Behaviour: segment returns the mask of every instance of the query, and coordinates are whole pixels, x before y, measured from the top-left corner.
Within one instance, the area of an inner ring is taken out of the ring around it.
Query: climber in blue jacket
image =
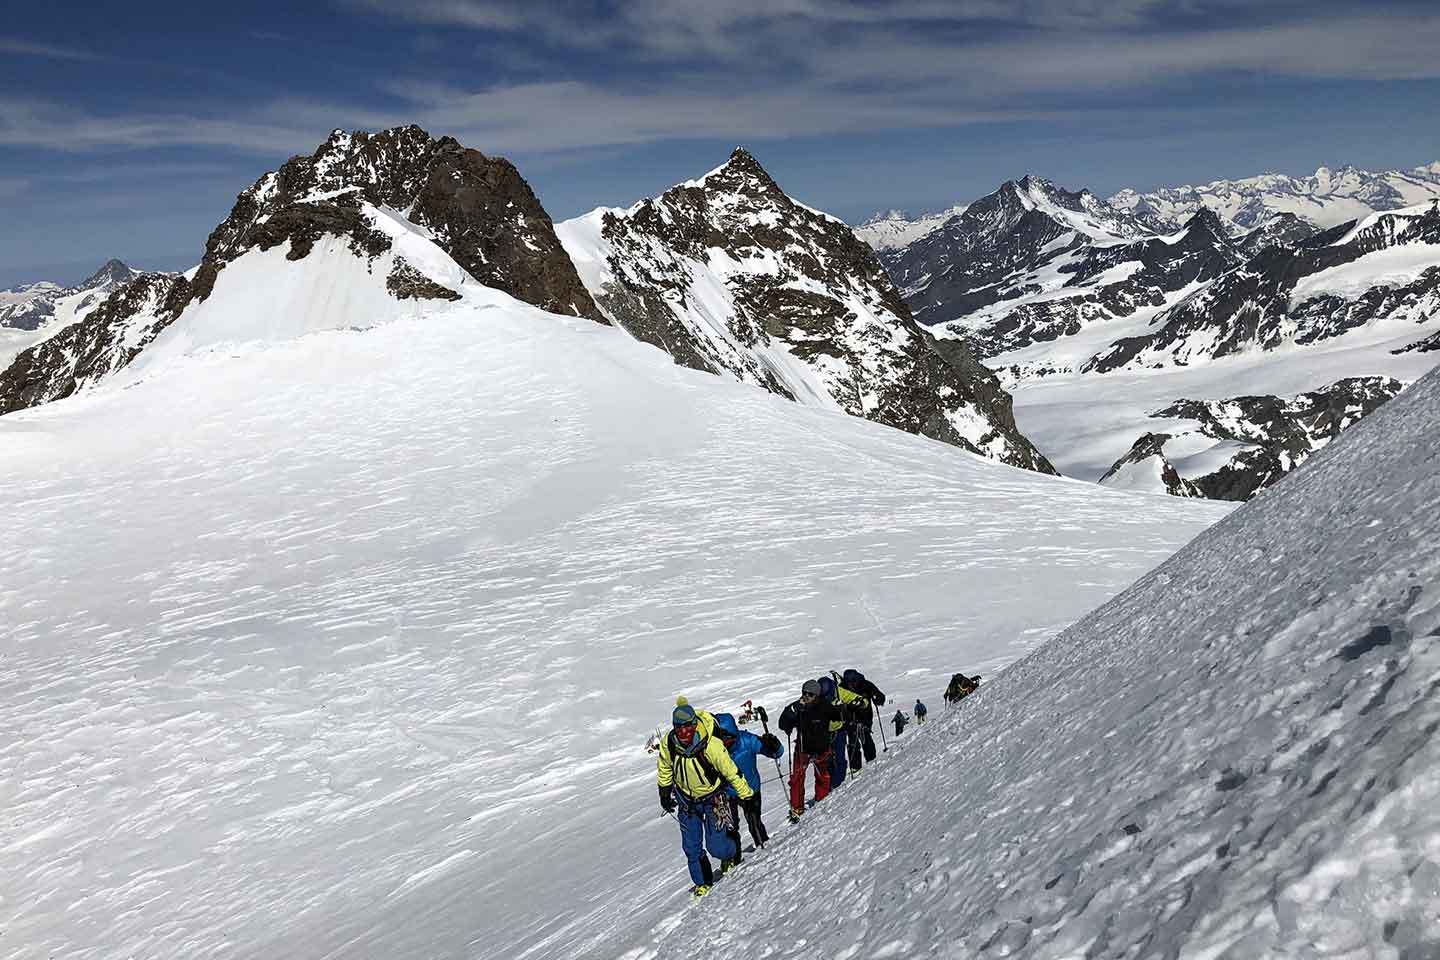
[[[731,758],[753,792],[752,798],[739,800],[733,787],[725,787],[732,806],[743,810],[749,831],[756,848],[762,848],[770,838],[761,818],[761,780],[756,756],[761,755],[776,759],[784,755],[784,746],[775,735],[769,733],[759,736],[739,729],[733,716],[727,713],[717,713],[715,717],[715,734],[725,746]]]

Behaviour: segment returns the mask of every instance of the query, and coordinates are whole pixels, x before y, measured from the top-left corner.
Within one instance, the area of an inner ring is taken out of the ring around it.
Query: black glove
[[[780,741],[776,735],[769,733],[765,733],[760,739],[763,747],[767,754],[773,756],[778,755],[780,748]]]
[[[659,799],[663,812],[667,814],[673,813],[676,807],[676,802],[673,796],[672,787],[668,786],[659,786]]]

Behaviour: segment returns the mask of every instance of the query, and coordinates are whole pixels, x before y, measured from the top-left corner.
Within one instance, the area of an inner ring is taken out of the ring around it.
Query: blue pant
[[[849,761],[847,751],[847,730],[843,726],[834,736],[832,743],[831,772],[831,789],[838,788],[846,779]]]
[[[676,812],[682,836],[682,846],[687,858],[690,877],[695,885],[712,883],[712,874],[705,853],[707,849],[712,856],[725,860],[735,857],[738,851],[732,838],[719,818],[719,805],[725,805],[725,815],[729,815],[728,800],[720,790],[701,800],[693,800],[677,790],[675,794],[678,801]]]

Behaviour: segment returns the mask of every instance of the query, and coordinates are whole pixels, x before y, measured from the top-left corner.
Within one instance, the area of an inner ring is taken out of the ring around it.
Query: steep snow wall
[[[823,804],[803,824],[803,837],[721,887],[693,913],[695,922],[629,955],[669,957],[1114,957],[1435,956],[1440,953],[1440,505],[1440,374],[1433,373],[1343,435],[1283,482],[1205,533],[1138,583],[906,741],[898,760]]]

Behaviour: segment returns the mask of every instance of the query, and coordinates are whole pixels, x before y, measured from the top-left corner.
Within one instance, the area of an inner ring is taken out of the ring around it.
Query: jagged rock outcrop
[[[1126,489],[1153,490],[1157,485],[1167,493],[1175,496],[1197,498],[1206,496],[1198,486],[1181,476],[1165,454],[1163,445],[1172,439],[1172,435],[1163,433],[1146,433],[1136,440],[1132,448],[1103,475],[1099,482],[1103,485]]]
[[[336,132],[310,156],[296,156],[239,195],[229,215],[210,234],[201,264],[185,278],[146,275],[117,293],[72,328],[21,353],[0,376],[0,414],[63,397],[127,365],[190,306],[206,302],[223,270],[247,253],[286,245],[285,260],[304,261],[323,238],[336,238],[372,267],[384,255],[387,260],[385,289],[396,299],[455,299],[460,295],[391,253],[392,239],[375,221],[384,211],[425,234],[474,279],[542,308],[605,323],[560,244],[548,215],[511,163],[461,146],[452,138],[435,139],[418,127],[406,126],[373,134]]]
[[[1390,377],[1345,378],[1321,389],[1286,398],[1271,396],[1244,396],[1218,400],[1179,400],[1150,414],[1156,418],[1195,421],[1193,432],[1145,433],[1100,481],[1106,485],[1146,486],[1135,474],[1137,464],[1160,474],[1162,488],[1173,495],[1244,501],[1288,474],[1343,431],[1399,393],[1404,384]],[[1207,465],[1203,472],[1187,470],[1185,461],[1176,463],[1167,457],[1166,446],[1174,441],[1189,451],[1187,459]],[[1243,445],[1218,467],[1213,466],[1215,448],[1194,442],[1200,436],[1220,444]]]
[[[477,281],[551,312],[581,316],[605,323],[560,245],[548,215],[516,168],[507,160],[466,148],[450,137],[435,138],[413,124],[375,134],[336,132],[310,156],[296,156],[239,196],[229,217],[216,228],[207,244],[206,260],[223,262],[248,249],[276,215],[312,220],[320,232],[351,229],[342,223],[324,224],[322,216],[345,216],[332,208],[344,209],[346,196],[400,212],[408,221],[429,231],[434,241]]]
[[[1049,463],[1016,428],[1008,395],[961,341],[937,341],[917,324],[873,253],[843,222],[791,200],[747,150],[737,149],[722,167],[625,210],[603,209],[561,224],[558,231],[598,305],[624,329],[670,354],[680,364],[750,382],[793,400],[826,406],[950,443],[1027,469],[1054,472]]]
[[[1295,247],[1320,231],[1320,227],[1291,213],[1279,213],[1266,218],[1260,225],[1249,231],[1234,237],[1234,245],[1247,259],[1257,255],[1269,247],[1280,245]],[[1209,210],[1208,206],[1201,209]]]

